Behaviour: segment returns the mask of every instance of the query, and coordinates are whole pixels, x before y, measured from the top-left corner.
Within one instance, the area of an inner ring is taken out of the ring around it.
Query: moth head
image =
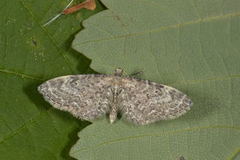
[[[117,68],[116,70],[115,68],[115,72],[114,75],[117,76],[122,76],[123,74],[123,69],[119,68]]]

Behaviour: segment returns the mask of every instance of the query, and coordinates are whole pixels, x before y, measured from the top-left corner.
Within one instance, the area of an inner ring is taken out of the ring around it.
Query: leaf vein
[[[114,40],[129,37],[137,36],[151,33],[160,32],[171,29],[182,27],[195,24],[199,24],[205,22],[209,22],[221,19],[225,19],[235,17],[240,16],[240,12],[233,12],[235,13],[230,13],[223,15],[218,16],[214,16],[203,18],[201,18],[194,20],[183,23],[174,24],[166,26],[162,26],[158,28],[144,31],[140,32],[131,33],[123,35],[113,36],[115,37],[109,37],[98,39],[86,41],[84,41],[78,44],[75,44],[75,46],[81,46],[79,45],[95,42],[107,41]]]
[[[211,77],[204,79],[195,80],[191,80],[181,81],[170,84],[167,85],[182,84],[180,83],[187,84],[195,84],[204,82],[213,81],[218,81],[231,79],[236,78],[240,78],[240,74],[231,74],[233,75],[222,76],[216,77],[212,77],[211,79]]]
[[[16,72],[14,71],[8,70],[1,68],[0,67],[0,72],[6,74],[14,75],[20,77],[24,79],[25,77],[25,79],[29,79],[41,81],[44,79],[41,79],[41,78],[30,75],[23,73]]]
[[[34,15],[32,11],[30,11],[32,10],[28,8],[22,0],[20,0],[20,1],[22,5],[27,11],[30,15],[31,16],[33,17],[33,21],[34,19],[35,21],[43,31],[43,34],[44,32],[55,47],[59,52],[59,53],[63,58],[66,64],[70,70],[72,72],[73,72],[73,68],[72,70],[71,65],[69,59],[62,53],[64,52],[63,49],[62,49],[59,47],[54,39],[46,30],[47,29],[42,28],[44,27],[42,26]]]

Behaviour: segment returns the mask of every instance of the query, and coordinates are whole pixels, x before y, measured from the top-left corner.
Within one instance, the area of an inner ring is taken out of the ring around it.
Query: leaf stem
[[[67,15],[75,12],[83,8],[90,10],[94,10],[96,8],[96,4],[95,0],[87,0],[83,2],[70,8],[67,8],[63,10],[63,14]]]

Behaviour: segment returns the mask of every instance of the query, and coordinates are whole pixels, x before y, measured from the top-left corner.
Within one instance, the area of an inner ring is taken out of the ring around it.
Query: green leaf
[[[101,0],[108,9],[93,16],[83,22],[84,30],[78,33],[73,43],[73,48],[82,53],[92,60],[91,67],[95,70],[102,73],[112,73],[115,68],[122,67],[128,74],[139,70],[144,72],[143,78],[175,87],[189,95],[194,103],[192,110],[182,117],[171,121],[162,121],[154,125],[137,127],[119,120],[116,124],[111,125],[106,121],[98,121],[89,126],[79,133],[80,139],[71,150],[70,155],[78,159],[144,159],[176,159],[182,156],[186,159],[203,160],[235,159],[240,151],[240,106],[240,44],[240,0],[221,1],[198,0],[143,0],[139,1],[133,0]]]
[[[55,110],[47,103],[37,91],[37,86],[46,80],[57,76],[71,74],[82,73],[88,71],[89,60],[71,49],[71,43],[73,36],[80,28],[80,21],[103,9],[98,5],[97,11],[89,11],[83,10],[73,15],[63,16],[45,28],[42,25],[66,6],[69,1],[63,0],[59,1],[25,0],[1,0],[0,3],[1,8],[0,13],[0,91],[0,160],[30,160],[35,159],[39,160],[72,159],[68,155],[70,148],[75,142],[77,138],[77,132],[89,123],[78,121],[69,114]]]

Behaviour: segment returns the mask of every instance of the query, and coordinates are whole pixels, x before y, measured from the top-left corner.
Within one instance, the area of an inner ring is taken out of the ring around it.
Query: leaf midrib
[[[166,26],[161,26],[161,27],[149,30],[144,30],[146,31],[132,33],[128,34],[124,34],[116,36],[108,37],[99,39],[84,41],[77,44],[74,44],[74,46],[82,46],[80,45],[85,44],[95,42],[107,41],[119,39],[128,37],[132,37],[146,34],[159,32],[171,29],[183,27],[190,25],[206,22],[209,22],[221,19],[225,19],[233,17],[237,17],[240,16],[240,12],[232,12],[234,13],[230,13],[218,16],[212,16],[204,18],[200,18],[196,20],[190,21],[184,23],[180,23]]]

